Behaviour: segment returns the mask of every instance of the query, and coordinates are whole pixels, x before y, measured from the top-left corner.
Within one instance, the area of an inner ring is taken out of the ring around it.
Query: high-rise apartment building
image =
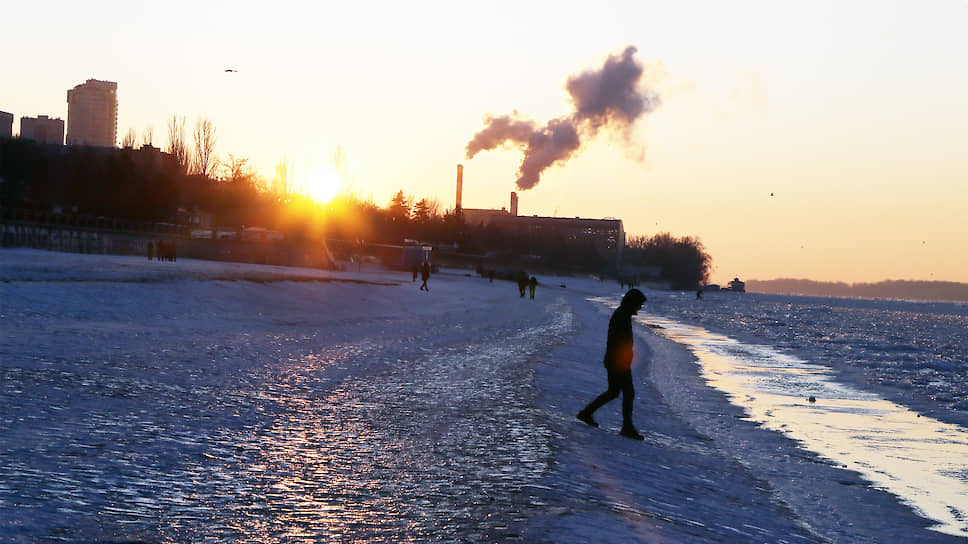
[[[89,79],[85,82],[67,91],[68,112],[67,145],[85,145],[107,147],[115,147],[117,140],[117,82]]]
[[[12,137],[13,114],[4,111],[0,111],[0,139],[4,138],[8,139]]]
[[[20,134],[20,138],[32,140],[38,143],[63,145],[64,141],[64,121],[59,118],[50,118],[46,115],[41,115],[35,118],[21,117]]]

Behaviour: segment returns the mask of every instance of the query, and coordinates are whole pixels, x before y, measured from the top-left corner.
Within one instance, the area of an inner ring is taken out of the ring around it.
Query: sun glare
[[[333,199],[339,192],[342,187],[342,182],[339,175],[331,169],[327,168],[318,168],[310,172],[304,189],[307,196],[320,203],[326,203]]]

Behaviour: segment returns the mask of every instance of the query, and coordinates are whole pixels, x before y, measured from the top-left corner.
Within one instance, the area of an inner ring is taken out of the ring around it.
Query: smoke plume
[[[487,115],[484,120],[485,127],[475,135],[466,147],[466,158],[470,159],[480,152],[506,146],[520,148],[524,154],[518,173],[517,187],[523,190],[532,189],[539,181],[543,171],[555,164],[563,164],[581,150],[583,140],[593,138],[603,129],[615,130],[627,136],[631,128],[642,116],[655,110],[660,104],[659,96],[654,90],[641,88],[644,67],[633,57],[638,50],[633,46],[628,46],[621,55],[609,55],[601,68],[570,76],[566,82],[565,88],[569,95],[573,109],[570,114],[551,120],[543,128],[515,112],[502,116]]]

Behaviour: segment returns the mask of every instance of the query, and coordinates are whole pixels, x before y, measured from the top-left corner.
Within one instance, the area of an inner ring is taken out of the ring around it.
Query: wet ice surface
[[[618,402],[596,414],[604,428],[594,430],[574,421],[574,414],[606,385],[601,359],[609,308],[587,300],[618,289],[598,282],[567,280],[568,289],[542,284],[536,301],[520,300],[513,285],[450,274],[432,276],[429,295],[403,277],[383,272],[338,273],[193,261],[164,264],[129,258],[0,250],[0,542],[400,542],[541,542],[636,541],[659,542],[884,542],[902,534],[905,542],[950,542],[952,537],[921,529],[928,523],[851,474],[814,459],[777,433],[753,425],[701,382],[685,350],[651,337],[637,339],[636,418],[645,440],[639,443],[618,437]],[[349,280],[323,284],[311,278]]]
[[[503,318],[477,318],[453,304],[442,313],[381,311],[380,287],[340,286],[352,290],[355,309],[339,308],[339,319],[326,323],[327,301],[313,292],[319,285],[178,281],[145,287],[114,283],[74,285],[68,298],[56,287],[37,285],[25,292],[5,285],[3,319],[16,323],[17,333],[4,341],[0,371],[0,540],[13,542],[142,539],[166,541],[293,541],[312,536],[332,541],[512,541],[519,538],[525,508],[515,491],[547,470],[550,454],[548,431],[532,421],[532,369],[520,363],[568,331],[567,313],[546,311],[541,307]],[[111,301],[92,309],[91,300]],[[285,314],[271,313],[285,304]]]
[[[803,446],[843,466],[856,470],[876,485],[897,495],[918,512],[937,523],[933,529],[968,538],[968,431],[956,425],[939,422],[852,386],[834,381],[831,369],[780,352],[768,346],[745,344],[700,328],[652,316],[642,316],[641,320],[658,327],[662,335],[689,346],[695,353],[710,384],[728,393],[734,403],[745,408],[753,419],[800,442]]]
[[[877,391],[897,402],[944,421],[968,427],[968,304],[804,297],[753,294],[707,293],[705,301],[695,301],[693,294],[655,293],[648,305],[647,312],[691,325],[696,325],[750,344],[765,344],[805,360],[822,364],[834,371],[840,381],[861,385],[863,389]]]
[[[684,294],[654,293],[643,321],[660,328],[660,333],[694,349],[709,383],[728,393],[733,403],[743,407],[752,419],[788,436],[837,464],[857,471],[876,486],[896,494],[920,514],[935,521],[935,530],[968,538],[968,413],[964,410],[968,388],[968,332],[968,305],[874,300],[827,299],[765,295],[708,294],[703,302]]]

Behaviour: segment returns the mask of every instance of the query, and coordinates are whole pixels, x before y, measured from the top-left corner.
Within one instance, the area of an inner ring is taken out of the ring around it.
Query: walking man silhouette
[[[429,287],[427,286],[427,282],[430,277],[431,269],[429,261],[424,261],[421,270],[421,275],[422,283],[419,290],[429,291]]]
[[[631,373],[631,364],[633,357],[633,336],[631,317],[637,313],[647,299],[640,290],[633,288],[625,294],[619,306],[613,313],[609,321],[605,354],[603,363],[607,371],[608,389],[596,398],[577,414],[577,418],[590,426],[599,427],[591,415],[599,408],[622,394],[622,406],[623,424],[620,434],[631,439],[643,440],[643,436],[637,431],[632,422],[632,414],[634,394],[633,380]]]

